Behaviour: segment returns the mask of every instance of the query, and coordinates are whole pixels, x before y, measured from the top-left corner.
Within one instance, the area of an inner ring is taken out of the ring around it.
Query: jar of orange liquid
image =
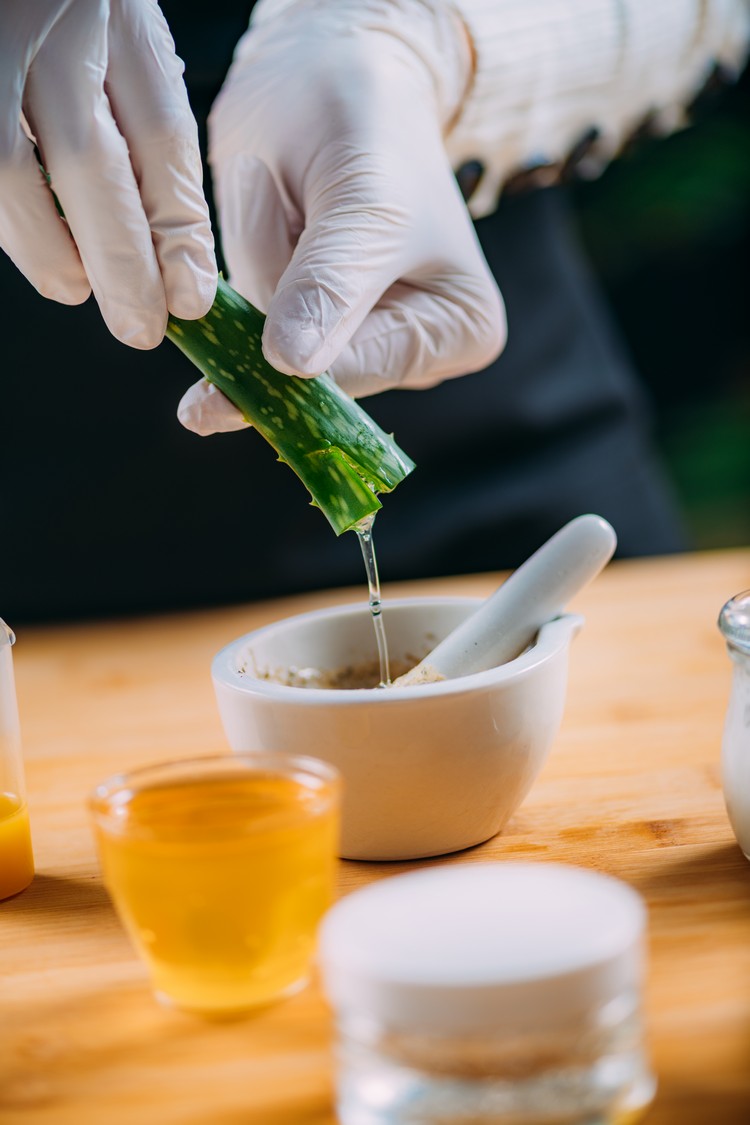
[[[15,635],[0,618],[0,901],[25,889],[33,879],[34,869],[29,820],[26,799],[18,712],[16,699],[11,647],[15,641]]]

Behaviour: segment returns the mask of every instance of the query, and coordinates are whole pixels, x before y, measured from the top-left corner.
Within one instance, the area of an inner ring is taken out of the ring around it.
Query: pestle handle
[[[594,514],[585,514],[567,523],[533,554],[465,621],[416,666],[395,681],[395,687],[463,676],[492,668],[515,658],[531,643],[542,625],[562,613],[569,600],[600,572],[614,553],[617,539],[614,530],[606,520]]]

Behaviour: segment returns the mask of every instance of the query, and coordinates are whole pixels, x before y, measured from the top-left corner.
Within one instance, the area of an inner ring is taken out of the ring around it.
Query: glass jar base
[[[578,1071],[559,1072],[520,1082],[488,1078],[470,1080],[424,1074],[392,1066],[376,1067],[367,1073],[341,1074],[337,1109],[341,1125],[500,1125],[633,1125],[641,1119],[655,1096],[656,1082],[649,1070],[636,1064],[637,1070],[629,1083],[607,1088],[597,1084],[595,1074]]]
[[[32,870],[30,874],[26,876],[21,880],[5,885],[0,885],[0,902],[2,902],[17,897],[30,887],[34,879],[34,871]]]
[[[290,998],[303,990],[309,983],[309,976],[305,975],[274,994],[260,997],[254,1000],[231,1004],[199,1005],[180,1000],[159,989],[154,989],[154,997],[162,1007],[187,1014],[216,1020],[241,1018],[258,1013]]]

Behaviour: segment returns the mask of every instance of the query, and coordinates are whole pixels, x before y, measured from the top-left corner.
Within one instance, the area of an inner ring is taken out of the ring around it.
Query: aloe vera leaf
[[[414,463],[382,429],[326,374],[310,379],[285,375],[275,370],[262,355],[261,338],[265,317],[236,292],[221,278],[214,303],[206,316],[193,322],[170,317],[166,335],[237,407],[249,423],[275,448],[280,461],[287,463],[309,490],[313,505],[321,509],[337,534],[356,527],[382,506],[377,494],[391,491],[414,469]]]

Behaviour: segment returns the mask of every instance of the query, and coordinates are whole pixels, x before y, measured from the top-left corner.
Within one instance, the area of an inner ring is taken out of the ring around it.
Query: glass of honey
[[[219,1015],[252,1009],[278,1000],[305,985],[314,953],[318,924],[333,899],[339,828],[340,778],[335,768],[316,759],[276,753],[246,753],[201,758],[150,766],[110,778],[99,785],[89,799],[105,884],[131,939],[148,966],[157,998],[187,1011]]]

